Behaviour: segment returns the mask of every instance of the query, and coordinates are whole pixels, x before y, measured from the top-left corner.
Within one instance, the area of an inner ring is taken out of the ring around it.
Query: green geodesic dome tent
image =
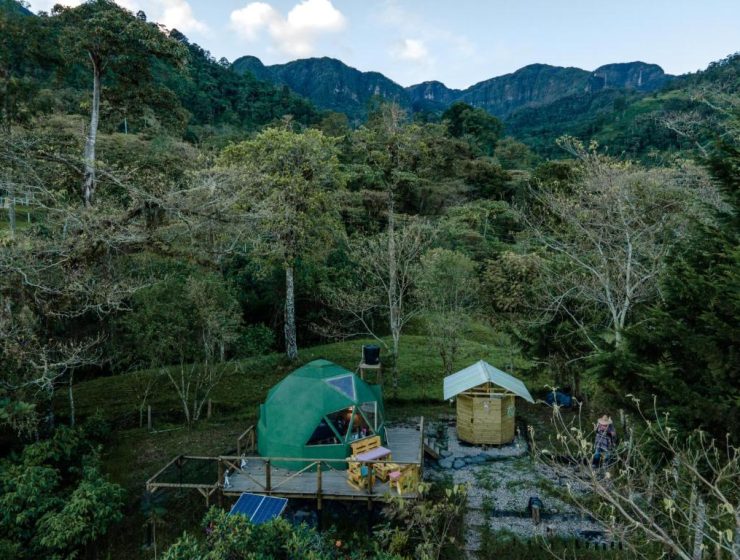
[[[385,443],[384,414],[381,386],[368,384],[353,373],[334,363],[322,359],[313,361],[292,372],[269,391],[266,401],[261,405],[257,433],[257,445],[259,454],[264,457],[320,459],[344,459],[351,454],[350,442],[377,434]],[[275,466],[298,469],[307,465],[304,461],[274,461]],[[344,464],[336,463],[333,468],[345,468]]]

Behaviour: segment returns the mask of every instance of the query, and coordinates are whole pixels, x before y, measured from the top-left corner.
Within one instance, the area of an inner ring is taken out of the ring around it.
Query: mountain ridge
[[[321,108],[346,113],[350,118],[361,119],[366,115],[369,102],[376,96],[391,100],[412,111],[441,111],[458,100],[483,109],[503,119],[521,108],[543,105],[574,94],[595,92],[605,89],[626,89],[644,92],[656,91],[673,78],[658,65],[639,61],[605,64],[592,71],[579,68],[558,66],[542,63],[529,64],[513,72],[483,80],[463,89],[448,88],[442,81],[432,80],[404,87],[379,72],[358,70],[338,59],[327,57],[300,59],[281,64],[264,65],[259,58],[249,55],[236,59],[231,67],[238,73],[251,72],[258,78],[287,86]]]

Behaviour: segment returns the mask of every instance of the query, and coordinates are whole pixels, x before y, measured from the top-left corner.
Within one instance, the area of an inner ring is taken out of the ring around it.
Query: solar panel
[[[256,525],[265,523],[281,515],[289,501],[285,498],[279,498],[268,496],[263,496],[244,492],[230,510],[230,515],[237,514],[241,514],[247,517],[250,521]]]
[[[348,375],[327,379],[326,382],[335,389],[339,391],[354,401],[356,399],[353,375]]]

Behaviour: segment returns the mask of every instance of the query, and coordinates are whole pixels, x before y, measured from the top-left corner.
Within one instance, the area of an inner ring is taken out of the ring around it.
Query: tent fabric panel
[[[449,376],[444,379],[444,399],[449,399],[461,393],[484,383],[490,382],[511,392],[523,398],[529,402],[534,404],[534,400],[522,381],[508,374],[482,360],[456,373]]]

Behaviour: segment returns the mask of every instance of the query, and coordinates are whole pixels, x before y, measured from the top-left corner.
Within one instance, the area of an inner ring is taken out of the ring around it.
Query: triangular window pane
[[[352,417],[352,425],[350,435],[350,440],[356,440],[364,438],[374,434],[373,429],[369,426],[367,421],[358,408],[355,408]]]
[[[339,444],[340,442],[335,433],[327,422],[326,419],[322,418],[306,445],[312,446],[313,445],[328,445]]]
[[[348,375],[327,379],[325,382],[346,396],[353,401],[356,399],[353,375]]]
[[[371,402],[360,403],[360,409],[362,413],[367,420],[372,430],[377,431],[378,426],[377,413],[377,402]]]
[[[328,414],[326,417],[334,428],[336,432],[340,435],[342,440],[344,440],[349,430],[351,421],[353,408],[349,406],[348,408]]]

